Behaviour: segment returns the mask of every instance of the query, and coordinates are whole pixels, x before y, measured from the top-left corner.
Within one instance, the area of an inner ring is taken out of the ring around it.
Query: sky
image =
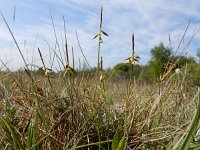
[[[110,37],[103,36],[103,42],[101,45],[101,55],[103,59],[104,68],[112,67],[118,63],[124,62],[124,59],[130,56],[132,47],[131,40],[132,32],[135,36],[135,53],[141,57],[140,64],[147,64],[151,57],[150,49],[162,42],[166,46],[171,47],[176,54],[179,55],[184,48],[187,52],[187,56],[191,56],[197,59],[196,55],[198,47],[200,49],[200,1],[198,0],[137,0],[50,0],[0,0],[0,10],[6,19],[19,46],[27,63],[42,66],[37,49],[40,48],[45,61],[45,65],[49,67],[53,64],[53,68],[58,70],[63,67],[59,62],[65,59],[64,48],[65,35],[63,15],[66,23],[66,33],[70,58],[71,63],[71,51],[73,46],[76,67],[84,65],[84,59],[79,47],[76,37],[76,30],[77,30],[79,41],[90,66],[95,67],[97,63],[98,39],[92,40],[99,30],[99,19],[101,6],[103,6],[103,29]],[[0,15],[0,58],[9,69],[17,69],[24,66],[22,59],[9,31]],[[177,49],[190,20],[191,20],[189,27],[179,48]],[[59,59],[53,59],[54,51],[59,55]],[[55,33],[52,25],[51,14],[52,14],[55,29]],[[0,70],[4,67],[0,61]],[[58,40],[59,47],[55,45]]]

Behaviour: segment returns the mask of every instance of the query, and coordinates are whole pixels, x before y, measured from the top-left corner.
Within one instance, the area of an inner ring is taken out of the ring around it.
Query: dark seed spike
[[[132,50],[134,54],[134,33],[132,33]]]
[[[101,63],[100,61],[101,66],[101,70],[103,70],[103,59],[101,55]]]
[[[75,61],[74,56],[74,50],[72,46],[72,66],[74,71],[75,69],[75,64],[74,59]]]
[[[101,11],[100,20],[100,29],[102,29],[102,23],[103,11],[103,7],[101,7]]]
[[[42,54],[39,48],[38,49],[38,53],[39,51],[40,58],[43,64],[45,71],[46,69],[45,64],[43,59]]]
[[[68,52],[68,48],[67,39],[66,41],[65,47],[66,51],[66,65],[70,64],[69,63],[69,57]]]

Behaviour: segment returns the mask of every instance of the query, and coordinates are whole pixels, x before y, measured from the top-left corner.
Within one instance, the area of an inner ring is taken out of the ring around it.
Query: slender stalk
[[[99,76],[100,68],[100,60],[101,54],[100,56],[101,52],[101,46],[102,40],[101,36],[102,28],[102,19],[103,15],[102,17],[103,13],[102,15],[103,11],[103,7],[101,7],[100,20],[99,32],[98,39],[99,37],[98,42],[98,53],[97,66],[96,77],[96,81],[94,95],[94,100],[96,97],[97,88],[99,81],[99,80],[100,74]]]
[[[102,17],[103,13],[102,15],[103,9],[103,7],[101,7],[100,23],[99,31],[99,35],[98,48],[98,56],[97,69],[97,73],[96,78],[99,79],[100,64],[100,57],[101,55],[100,56],[101,52],[101,42],[102,38],[101,38],[102,24],[102,19],[103,15]]]
[[[75,72],[75,68],[74,55],[74,51],[72,46],[72,67]],[[74,71],[72,74],[72,81],[74,87],[75,75],[74,77],[75,73]]]

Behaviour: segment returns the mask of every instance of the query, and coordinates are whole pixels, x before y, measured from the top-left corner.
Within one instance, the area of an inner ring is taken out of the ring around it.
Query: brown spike
[[[132,50],[134,54],[134,33],[132,33]]]
[[[69,57],[68,52],[68,48],[67,39],[65,44],[66,54],[66,65],[70,64],[69,63]]]
[[[75,66],[74,57],[74,50],[72,46],[72,61],[73,65],[72,63],[73,70],[75,70]]]
[[[45,64],[43,59],[42,54],[39,48],[38,49],[38,53],[39,51],[40,58],[45,69],[46,69]]]
[[[101,11],[100,20],[100,29],[102,29],[102,23],[103,11],[103,7],[101,7]]]
[[[103,69],[103,60],[101,55],[101,63],[100,61],[101,67],[100,65],[102,71]]]

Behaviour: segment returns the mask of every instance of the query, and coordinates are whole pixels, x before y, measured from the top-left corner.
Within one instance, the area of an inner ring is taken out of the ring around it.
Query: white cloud
[[[33,62],[37,65],[41,65],[37,49],[39,47],[43,54],[43,56],[48,56],[48,57],[44,57],[48,65],[48,61],[49,62],[49,51],[47,43],[44,41],[47,41],[52,49],[55,49],[56,40],[54,35],[53,28],[51,25],[43,24],[44,25],[33,26],[29,25],[25,26],[23,30],[16,31],[14,35],[24,55],[28,61],[27,64],[32,63],[32,56],[35,61]],[[12,38],[10,34],[6,28],[3,28],[0,33],[2,33],[0,37],[1,41],[1,43],[3,39],[4,47],[2,44],[0,45],[1,49],[1,52],[4,53],[1,58],[2,60],[7,61],[9,60],[7,59],[13,60],[10,62],[10,66],[15,66],[11,68],[16,68],[24,65],[18,51],[16,45],[15,46]],[[95,46],[93,41],[91,39],[92,35],[91,35],[87,33],[83,30],[79,28],[77,28],[78,33],[80,42],[86,56],[87,57],[91,58],[90,60],[94,63],[94,59],[92,59],[92,58],[96,58],[96,53],[91,53],[91,51],[93,51]],[[70,54],[71,54],[72,45],[74,48],[76,58],[77,57],[76,61],[78,64],[78,58],[83,59],[82,55],[79,50],[77,41],[76,39],[75,28],[67,26],[67,35],[68,43]],[[56,33],[58,40],[63,59],[64,59],[63,45],[62,40],[64,40],[64,33],[59,24],[56,24]],[[26,45],[24,49],[24,43],[26,40]],[[55,67],[58,67],[58,63],[57,66],[55,63]],[[57,52],[59,55],[59,53],[57,48]]]
[[[176,48],[184,32],[188,22],[191,18],[191,24],[188,32],[186,35],[184,44],[187,44],[187,42],[192,35],[193,31],[199,29],[200,25],[200,17],[199,8],[200,2],[197,0],[192,0],[189,2],[185,0],[181,2],[176,0],[174,1],[160,0],[162,1],[155,0],[149,1],[145,0],[141,1],[137,0],[128,0],[120,1],[122,0],[99,1],[87,0],[83,1],[77,0],[70,0],[66,1],[62,0],[57,1],[51,0],[44,0],[47,4],[49,3],[53,10],[53,15],[56,16],[54,20],[56,26],[57,36],[59,37],[60,45],[62,45],[60,37],[64,35],[62,17],[57,15],[63,13],[67,19],[69,14],[70,20],[66,19],[67,25],[67,34],[70,46],[74,45],[76,59],[77,64],[79,58],[83,59],[77,44],[74,28],[78,29],[79,39],[84,50],[85,54],[92,66],[96,66],[97,50],[97,40],[92,41],[91,39],[98,31],[99,25],[99,16],[100,6],[104,5],[103,20],[103,28],[109,35],[109,37],[104,37],[104,42],[102,46],[102,53],[104,60],[104,67],[112,66],[122,61],[131,54],[131,36],[133,31],[135,34],[135,51],[144,59],[140,60],[143,64],[147,62],[150,57],[150,49],[161,42],[163,42],[167,45],[169,44],[168,35],[170,32],[172,43],[172,47]],[[36,35],[38,35],[38,37],[35,48],[40,46],[45,56],[49,53],[48,48],[44,40],[47,40],[54,48],[55,39],[52,27],[50,23],[50,18],[43,17],[38,14],[39,17],[42,22],[41,24],[31,25],[31,23],[25,23],[23,27],[15,29],[14,34],[22,47],[25,39],[27,42],[27,48],[32,52]],[[0,28],[0,37],[1,41],[12,41],[11,37],[5,28]],[[190,55],[194,55],[196,50],[200,45],[196,42],[191,44],[189,54]],[[10,55],[5,51],[11,51],[9,46],[1,43],[0,47],[6,55]],[[36,50],[34,54],[29,53],[30,57],[35,56],[36,60],[38,56]],[[18,53],[16,49],[12,47],[13,56]],[[198,33],[194,40],[200,40]],[[75,16],[77,20],[70,19]],[[54,6],[59,8],[54,10]],[[84,23],[80,21],[84,18]],[[67,11],[69,7],[71,11]],[[58,12],[59,9],[62,12]]]

